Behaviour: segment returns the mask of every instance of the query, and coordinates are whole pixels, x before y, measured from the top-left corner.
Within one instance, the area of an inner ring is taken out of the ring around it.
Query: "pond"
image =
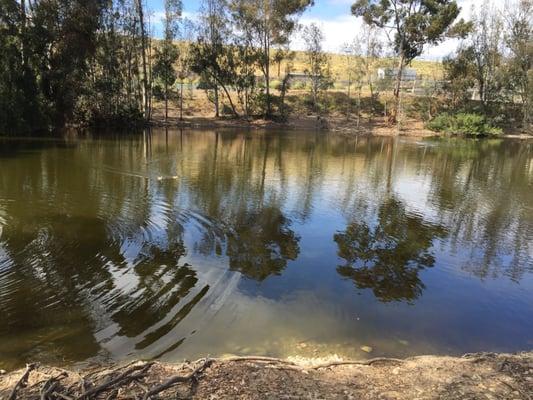
[[[504,140],[421,140],[402,138],[345,138],[313,132],[278,132],[153,130],[139,134],[66,136],[60,139],[5,139],[0,142],[0,368],[13,369],[31,360],[61,365],[93,360],[159,359],[171,362],[226,354],[317,357],[335,354],[347,358],[528,350],[533,349],[533,142]]]

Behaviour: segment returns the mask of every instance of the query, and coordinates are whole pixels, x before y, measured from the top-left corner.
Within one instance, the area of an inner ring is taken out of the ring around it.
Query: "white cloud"
[[[362,23],[361,21],[350,15],[340,16],[334,19],[329,20],[316,18],[305,17],[300,20],[300,24],[304,26],[308,26],[313,23],[317,24],[322,30],[325,37],[324,44],[324,50],[328,52],[339,53],[344,43],[353,41],[360,30]],[[305,49],[305,43],[300,33],[297,33],[292,41],[291,46],[294,50],[301,50]],[[329,0],[332,1],[343,1],[341,0]]]
[[[361,18],[356,18],[350,15],[348,10],[347,15],[341,15],[337,17],[329,19],[323,19],[315,17],[305,17],[301,18],[300,23],[305,26],[315,22],[322,30],[325,36],[324,45],[324,50],[329,52],[338,53],[345,43],[353,41],[360,30],[363,23]],[[440,60],[456,50],[460,40],[452,39],[448,39],[436,46],[427,46],[422,54],[421,59]],[[461,8],[460,18],[467,20],[471,18],[473,8],[478,9],[484,5],[480,0],[459,0],[458,3]],[[294,36],[291,46],[294,50],[303,50],[305,45],[300,32]],[[328,3],[337,5],[341,4],[348,5],[352,4],[354,0],[328,0]],[[492,4],[496,9],[502,11],[508,2],[494,0]],[[512,2],[517,0],[508,0]]]

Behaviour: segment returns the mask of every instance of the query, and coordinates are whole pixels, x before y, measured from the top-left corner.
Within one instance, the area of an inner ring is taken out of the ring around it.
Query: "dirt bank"
[[[0,399],[137,399],[160,398],[223,399],[475,399],[522,399],[529,400],[533,398],[533,353],[511,354],[473,354],[460,357],[421,356],[403,360],[391,359],[376,359],[358,362],[326,362],[322,360],[281,360],[265,358],[251,358],[207,359],[191,363],[173,364],[137,362],[122,366],[91,366],[81,370],[65,370],[53,367],[35,366],[0,376]]]
[[[262,130],[280,130],[315,131],[331,132],[349,137],[360,136],[398,136],[421,138],[446,136],[444,134],[428,130],[422,121],[411,119],[405,122],[403,127],[399,132],[396,126],[389,124],[383,117],[375,118],[370,122],[366,120],[362,121],[358,125],[355,118],[347,119],[343,116],[330,116],[324,119],[318,119],[313,116],[302,116],[298,117],[291,117],[287,122],[280,122],[262,119],[255,119],[251,120],[227,118],[199,117],[186,117],[182,120],[175,118],[169,119],[167,123],[160,119],[154,119],[150,125],[157,127],[162,127],[190,129],[239,129]],[[514,130],[505,133],[501,138],[533,139],[533,136]]]
[[[174,128],[212,129],[230,128],[262,130],[286,130],[325,131],[339,133],[348,136],[360,135],[365,136],[394,136],[398,134],[397,128],[391,125],[383,118],[376,118],[371,122],[361,120],[358,125],[355,118],[348,119],[343,116],[330,116],[320,119],[315,116],[308,116],[290,117],[288,121],[283,122],[261,119],[250,119],[217,118],[202,116],[192,117],[188,116],[181,120],[171,117],[166,124],[161,118],[153,118],[152,126],[162,127],[166,126]],[[414,120],[408,120],[399,135],[414,137],[428,137],[439,136],[438,133],[427,130],[422,122]]]

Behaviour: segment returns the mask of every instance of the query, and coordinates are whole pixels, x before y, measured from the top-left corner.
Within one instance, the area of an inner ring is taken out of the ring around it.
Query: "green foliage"
[[[457,135],[481,137],[486,136],[493,136],[501,134],[502,130],[499,128],[492,126],[485,116],[471,113],[461,113],[454,115],[443,113],[437,116],[431,121],[427,125],[428,128],[434,131]]]

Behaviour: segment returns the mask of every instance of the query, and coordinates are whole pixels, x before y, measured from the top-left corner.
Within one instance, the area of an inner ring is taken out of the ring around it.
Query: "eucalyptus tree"
[[[164,33],[164,39],[161,45],[161,48],[156,50],[155,64],[153,70],[154,76],[162,82],[164,87],[165,117],[166,122],[168,119],[168,104],[169,90],[174,84],[177,78],[177,74],[174,65],[178,59],[179,55],[179,50],[174,41],[178,32],[180,19],[182,14],[182,4],[181,0],[165,0],[164,9],[165,7],[165,14],[163,19]]]
[[[479,98],[485,113],[489,113],[491,107],[498,98],[502,92],[502,83],[499,78],[503,71],[502,67],[504,62],[503,53],[503,48],[504,44],[503,39],[504,30],[503,21],[501,15],[492,8],[490,2],[486,0],[479,9],[478,14],[473,17],[474,28],[467,41],[465,51],[470,54],[473,63],[474,77],[476,81]]]
[[[443,40],[446,35],[451,29],[453,23],[459,15],[460,9],[455,0],[358,0],[351,6],[351,11],[354,16],[362,18],[367,25],[378,27],[386,30],[388,34],[394,33],[392,40],[395,52],[398,57],[398,67],[394,92],[396,106],[391,117],[391,122],[396,122],[400,106],[400,96],[402,77],[404,69],[413,59],[422,54],[425,44],[436,44]]]
[[[361,94],[363,86],[366,80],[366,74],[364,50],[358,37],[357,37],[350,43],[343,44],[342,51],[345,55],[346,69],[348,76],[347,99],[346,117],[349,119],[352,111],[352,103],[351,88],[355,85],[357,97],[357,128],[360,124],[361,108]]]
[[[219,117],[219,107],[220,89],[224,92],[229,102],[234,116],[238,115],[235,105],[229,92],[229,85],[233,84],[235,73],[235,55],[233,49],[229,45],[232,34],[229,16],[228,3],[224,0],[203,0],[200,13],[198,25],[197,39],[191,46],[191,70],[200,76],[208,88],[212,88],[214,92],[215,116]]]
[[[271,73],[270,69],[272,60],[271,53],[273,47],[286,45],[289,41],[291,35],[297,27],[297,17],[310,6],[315,2],[312,0],[230,0],[230,6],[240,29],[246,30],[252,34],[254,45],[260,52],[260,56],[258,61],[258,65],[264,77],[266,94],[265,103],[265,113],[267,117],[272,117],[272,100],[270,94],[270,83]]]
[[[141,42],[142,69],[143,73],[142,77],[143,91],[144,116],[148,121],[150,118],[150,109],[149,105],[150,89],[150,84],[148,79],[147,56],[147,46],[148,48],[147,40],[146,27],[144,15],[144,6],[141,0],[135,0],[135,5],[137,13],[139,25],[140,26]]]
[[[533,106],[533,0],[520,0],[513,8],[508,8],[504,16],[506,26],[505,43],[510,53],[507,67],[509,79],[509,84],[511,91],[519,96],[522,106],[522,124],[524,129],[528,128],[532,121],[531,110]]]
[[[194,25],[192,21],[186,18],[182,20],[181,29],[179,36],[180,41],[179,44],[179,55],[176,64],[177,72],[177,76],[180,86],[180,92],[179,96],[180,102],[180,120],[183,120],[183,86],[186,79],[190,78],[192,72],[191,69],[190,59],[191,53],[191,44],[193,41],[194,29]]]
[[[322,31],[318,25],[313,23],[303,28],[303,34],[302,34],[305,44],[307,63],[305,73],[311,82],[311,92],[313,104],[316,112],[319,113],[319,95],[332,85],[329,56],[324,52],[323,47],[324,36]]]

